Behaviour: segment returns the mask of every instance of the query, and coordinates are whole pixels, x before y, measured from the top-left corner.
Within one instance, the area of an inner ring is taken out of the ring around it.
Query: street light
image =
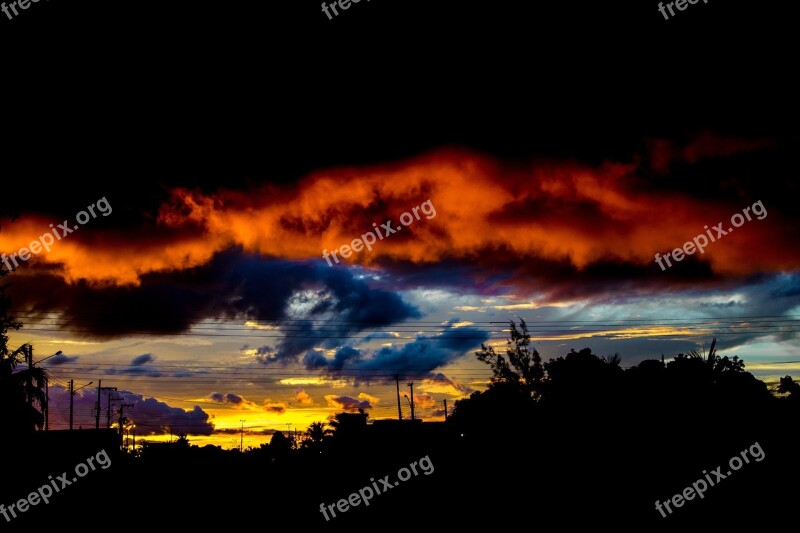
[[[90,382],[82,386],[77,389],[74,389],[73,392],[74,393],[81,389],[93,384],[93,382]]]
[[[63,353],[60,349],[59,351],[52,355],[39,360],[33,363],[35,365],[40,363],[52,357],[59,356],[57,355],[62,355]]]

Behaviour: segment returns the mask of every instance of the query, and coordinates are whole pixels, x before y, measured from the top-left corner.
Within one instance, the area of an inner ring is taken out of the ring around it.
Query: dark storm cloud
[[[54,312],[60,313],[65,328],[79,336],[107,338],[139,333],[170,334],[185,332],[195,323],[205,318],[245,318],[258,320],[312,319],[316,322],[296,322],[284,327],[288,336],[277,343],[272,360],[289,361],[331,338],[339,338],[354,334],[369,326],[380,326],[419,316],[418,311],[406,303],[395,293],[382,289],[373,289],[364,279],[357,279],[349,269],[333,269],[319,262],[295,262],[262,258],[230,251],[215,256],[207,265],[181,271],[162,272],[143,275],[139,286],[92,285],[84,281],[68,284],[59,277],[43,271],[16,276],[9,290],[18,313],[32,314]],[[258,349],[263,357],[272,353],[267,345]],[[336,321],[324,326],[324,320],[331,318]],[[261,331],[254,330],[254,336],[263,335]]]
[[[278,341],[276,348],[275,359],[281,361],[292,359],[316,346],[333,347],[341,345],[343,338],[371,327],[388,325],[409,318],[417,318],[421,315],[416,309],[406,303],[396,294],[388,290],[373,290],[364,280],[356,278],[350,271],[316,265],[312,268],[315,276],[324,288],[289,299],[287,303],[305,308],[308,317],[331,317],[333,322],[321,325],[309,322],[293,322],[291,333]]]
[[[384,381],[398,374],[408,377],[426,377],[434,379],[441,374],[432,374],[433,371],[450,363],[487,340],[490,336],[486,331],[472,327],[453,327],[459,319],[454,319],[444,326],[441,333],[434,335],[417,335],[416,339],[403,345],[383,347],[369,354],[346,345],[338,350],[333,359],[328,359],[319,352],[308,352],[303,360],[308,370],[321,369],[332,375],[352,377],[358,382]]]
[[[344,346],[336,351],[333,360],[327,359],[320,351],[314,350],[310,350],[304,355],[303,362],[307,369],[316,369],[323,368],[334,372],[342,369],[348,360],[356,360],[360,358],[361,354],[359,350],[349,346]]]
[[[391,276],[383,278],[384,283],[403,288],[430,287],[471,287],[475,293],[500,294],[504,289],[519,295],[536,294],[552,302],[569,298],[606,298],[644,292],[656,294],[690,287],[721,288],[737,284],[754,272],[787,269],[798,262],[789,242],[797,238],[800,225],[795,206],[797,140],[758,136],[746,138],[700,131],[675,140],[650,140],[645,155],[628,155],[623,161],[633,158],[634,163],[614,174],[615,178],[598,180],[599,190],[574,187],[569,174],[561,177],[554,188],[559,194],[545,194],[533,187],[529,193],[515,192],[515,198],[490,216],[494,224],[520,227],[517,234],[465,262],[446,257],[435,263],[412,263],[381,256],[377,261]],[[703,232],[704,225],[713,225],[759,200],[777,216],[757,223],[749,222],[742,231],[762,234],[756,238],[743,233],[711,246],[705,253],[688,256],[664,272],[653,261],[654,253],[670,251]],[[522,255],[519,250],[529,237],[527,228],[558,229],[565,235],[549,246],[575,245],[574,258],[540,253],[545,246],[538,242]],[[624,197],[645,208],[641,216],[621,217],[614,203]],[[658,204],[661,196],[674,198],[676,205]],[[737,250],[750,250],[749,256],[734,258]],[[583,255],[586,250],[596,250],[599,243],[605,251]],[[682,229],[665,240],[676,226]],[[663,175],[651,169],[659,165]],[[682,203],[697,206],[687,210]],[[648,218],[647,212],[661,214]]]
[[[291,187],[258,186],[209,192],[174,190],[153,221],[128,237],[129,243],[101,228],[71,238],[57,267],[42,255],[35,267],[14,277],[11,289],[17,311],[64,311],[70,328],[89,335],[110,337],[131,333],[182,333],[201,317],[295,318],[291,308],[304,308],[305,316],[355,322],[366,319],[381,325],[416,315],[393,294],[397,289],[424,286],[463,288],[477,293],[531,295],[554,301],[571,297],[606,298],[612,295],[676,290],[691,284],[711,288],[741,281],[741,276],[784,270],[797,263],[798,220],[794,206],[797,139],[778,136],[717,134],[702,130],[668,138],[640,136],[640,146],[625,143],[625,155],[594,164],[540,157],[514,162],[459,150],[443,150],[401,162],[348,171],[322,169]],[[437,201],[437,218],[413,225],[413,231],[381,241],[380,247],[355,259],[382,268],[384,275],[368,284],[383,283],[384,292],[365,289],[367,282],[353,275],[353,268],[330,268],[319,259],[321,234],[351,235],[383,217],[392,218],[417,200],[421,190]],[[665,272],[655,264],[654,254],[669,251],[757,200],[767,207],[771,217],[749,224],[702,254],[691,255]],[[338,348],[337,338],[361,330],[357,327],[322,327],[309,322],[293,324],[290,334],[274,345],[274,352],[260,354],[264,362],[293,360],[315,347]],[[12,243],[31,241],[23,221],[3,228]],[[467,232],[460,203],[463,198],[482,198],[487,201],[470,209]],[[230,249],[234,246],[282,259],[259,258]],[[330,193],[345,188],[351,197],[345,203]],[[466,160],[478,168],[479,180],[464,170]],[[46,222],[29,219],[35,229]],[[97,254],[96,264],[85,259]]]
[[[702,132],[627,153],[627,159],[589,166],[568,161],[527,161],[522,172],[516,165],[464,152],[443,152],[399,165],[398,170],[379,167],[337,177],[364,196],[363,202],[341,203],[326,193],[329,180],[310,176],[295,188],[281,189],[280,202],[271,187],[206,194],[182,194],[182,202],[162,212],[175,239],[163,242],[181,253],[164,254],[159,246],[149,253],[171,258],[158,267],[138,269],[124,262],[140,284],[91,283],[79,277],[65,283],[64,272],[45,262],[11,276],[10,291],[17,313],[61,312],[63,329],[90,337],[113,337],[135,333],[164,334],[184,333],[202,318],[243,318],[284,321],[271,334],[284,336],[257,350],[256,361],[291,363],[316,348],[337,349],[369,326],[383,326],[419,316],[418,311],[402,301],[396,291],[421,287],[443,287],[483,294],[534,297],[541,303],[589,300],[595,303],[619,303],[646,295],[659,296],[687,290],[728,290],[763,272],[790,271],[797,263],[798,220],[793,202],[798,188],[793,177],[797,141],[761,135],[748,138]],[[409,196],[429,188],[440,195],[437,218],[413,227],[416,234],[382,241],[369,257],[370,267],[379,267],[381,275],[361,279],[356,268],[330,268],[319,257],[317,230],[338,224],[346,234],[381,218],[388,201],[399,210],[395,187],[403,186]],[[758,199],[771,213],[767,219],[749,222],[741,231],[661,272],[653,254],[670,250]],[[466,195],[490,199],[480,213],[470,210],[469,232],[465,232],[459,200]],[[135,256],[153,237],[147,232],[132,232],[130,247],[113,240],[111,248]],[[91,273],[85,253],[75,253],[64,259],[69,271]],[[230,249],[231,241],[263,253],[284,254],[282,259],[258,257]],[[480,182],[463,175],[463,160],[474,160],[482,170]],[[253,224],[269,225],[265,213],[280,221],[253,243]],[[205,264],[185,269],[184,256]],[[441,170],[438,181],[419,169]],[[320,366],[319,357],[311,354],[306,364]],[[202,252],[226,248],[209,259]],[[286,258],[316,256],[306,262]],[[315,319],[286,324],[287,319]],[[183,232],[194,237],[183,243]],[[98,237],[98,253],[105,243]]]
[[[679,142],[663,139],[651,139],[647,142],[650,167],[659,172],[666,173],[672,165],[684,163],[693,164],[703,159],[726,158],[738,154],[746,154],[774,148],[778,143],[776,138],[748,138],[716,135],[708,131],[704,131],[695,134],[683,142]]]

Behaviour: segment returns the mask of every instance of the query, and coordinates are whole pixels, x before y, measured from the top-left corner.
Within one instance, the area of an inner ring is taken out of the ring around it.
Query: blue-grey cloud
[[[57,366],[65,364],[70,363],[76,362],[79,358],[79,356],[68,356],[60,352],[54,356],[50,357],[44,364],[52,366]]]
[[[115,338],[135,333],[168,334],[186,332],[196,323],[206,318],[261,320],[280,325],[279,329],[263,333],[286,334],[275,344],[273,356],[262,355],[262,362],[292,362],[314,347],[340,344],[340,339],[365,330],[420,316],[419,311],[390,289],[376,288],[351,267],[331,268],[323,260],[292,261],[247,254],[238,248],[218,253],[206,264],[189,269],[142,274],[139,286],[94,285],[84,281],[68,284],[58,273],[42,269],[29,276],[19,278],[10,289],[15,312],[33,314],[57,313],[81,322],[80,336],[95,338]],[[116,309],[115,321],[107,320],[107,309]]]
[[[118,421],[117,407],[122,402],[133,405],[125,408],[124,415],[136,425],[137,436],[171,433],[175,434],[184,433],[188,435],[210,435],[214,430],[209,414],[196,405],[190,410],[173,407],[164,402],[126,390],[113,392],[120,400],[112,404],[113,413],[112,424]],[[97,389],[88,388],[77,393],[74,399],[74,428],[94,428],[95,422],[93,407],[97,400]],[[63,387],[55,386],[50,388],[50,420],[51,428],[62,429],[68,428],[69,420],[69,393]],[[106,395],[102,394],[102,420],[106,419]]]
[[[308,352],[303,360],[308,370],[321,369],[330,374],[352,377],[358,382],[384,381],[392,379],[397,374],[405,377],[434,378],[434,371],[454,361],[479,346],[489,338],[489,334],[484,330],[470,326],[454,327],[459,320],[455,318],[444,326],[441,333],[433,335],[417,335],[414,340],[405,344],[383,347],[373,352],[361,351],[346,345],[337,351],[333,359],[328,359],[318,352]]]
[[[133,358],[130,364],[133,366],[140,366],[154,361],[155,359],[153,355],[149,353],[146,353]]]

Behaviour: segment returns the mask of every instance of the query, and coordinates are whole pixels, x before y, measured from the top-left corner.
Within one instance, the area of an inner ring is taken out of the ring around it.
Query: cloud
[[[303,363],[307,369],[313,369],[324,368],[331,371],[338,371],[342,369],[347,361],[352,360],[358,360],[361,355],[359,350],[345,345],[336,351],[333,360],[330,360],[325,357],[322,350],[309,350],[303,358]]]
[[[46,361],[46,365],[55,366],[76,362],[79,358],[79,356],[68,356],[60,352],[57,353],[57,354],[51,357]]]
[[[112,367],[105,369],[105,373],[111,375],[122,375],[157,378],[166,376],[177,377],[180,373],[172,373],[168,374],[143,364],[141,365],[132,365],[125,367]]]
[[[420,317],[419,312],[390,290],[373,288],[364,278],[349,270],[332,269],[323,263],[278,260],[243,254],[240,250],[232,250],[213,256],[208,264],[188,269],[144,274],[137,285],[92,284],[84,280],[69,284],[51,268],[17,277],[9,292],[17,312],[33,316],[51,312],[63,314],[65,319],[80,320],[82,328],[74,333],[81,337],[111,338],[137,333],[170,334],[188,331],[193,324],[205,317],[228,318],[244,318],[275,317],[284,321],[278,330],[258,332],[253,336],[285,336],[279,339],[274,349],[266,345],[257,349],[257,360],[264,362],[291,362],[310,349],[336,338],[352,335],[370,327],[383,326],[410,318]],[[105,319],[108,309],[115,309],[116,319],[112,321]]]
[[[113,393],[123,401],[134,406],[125,408],[125,416],[136,425],[136,434],[142,436],[169,433],[171,426],[173,434],[184,433],[188,435],[210,435],[214,430],[213,424],[209,421],[210,417],[202,408],[196,405],[190,410],[173,407],[164,402],[129,391],[124,390]],[[69,418],[69,393],[63,387],[55,386],[50,388],[50,423],[52,428],[59,429],[68,428]],[[85,389],[76,395],[74,401],[74,427],[94,428],[95,424],[93,408],[97,400],[96,389]],[[106,395],[101,395],[102,404],[101,420],[105,420],[106,412],[105,401]],[[115,416],[111,420],[116,423]]]
[[[274,349],[270,346],[265,345],[260,347],[255,350],[255,359],[257,362],[266,364],[277,360],[277,355]]]
[[[140,366],[154,361],[155,359],[152,354],[146,353],[133,358],[130,364],[133,366]]]
[[[429,409],[435,407],[437,403],[430,394],[426,393],[422,393],[418,394],[414,393],[414,401],[415,409]]]
[[[364,392],[360,393],[359,392],[358,398],[359,400],[368,402],[373,406],[375,406],[380,400],[376,397]]]
[[[435,373],[428,378],[424,379],[419,388],[430,393],[451,395],[459,398],[469,396],[475,389],[466,384],[451,379],[441,373]]]
[[[283,414],[287,411],[288,405],[284,402],[278,401],[274,401],[267,399],[264,402],[263,407],[264,411],[270,413],[279,414]]]
[[[658,139],[640,151],[615,154],[617,158],[583,163],[570,159],[535,159],[509,162],[463,149],[438,150],[397,162],[315,170],[296,184],[280,186],[271,183],[242,189],[171,189],[165,201],[144,213],[137,228],[96,224],[88,235],[80,232],[58,242],[49,253],[37,256],[30,264],[52,269],[69,284],[83,280],[93,284],[137,285],[151,274],[189,270],[209,264],[215,255],[236,248],[253,255],[293,261],[322,261],[321,250],[335,250],[389,219],[397,228],[400,215],[430,200],[437,210],[434,219],[422,215],[409,226],[345,260],[351,264],[377,265],[407,261],[421,266],[453,258],[466,263],[473,257],[501,250],[518,258],[565,259],[579,267],[615,251],[621,257],[645,262],[652,255],[648,242],[709,223],[702,215],[730,211],[730,200],[753,196],[760,190],[784,191],[791,177],[778,175],[775,185],[765,186],[762,176],[787,163],[779,158],[797,147],[771,138],[727,136],[704,130],[684,138]],[[2,228],[0,251],[14,253],[48,228],[53,219],[43,214],[29,214]],[[694,194],[703,185],[697,181],[680,193],[667,180],[650,180],[653,166],[668,172],[675,161],[681,163],[677,178],[690,168],[709,176],[704,182],[717,189],[717,196]],[[743,171],[731,176],[717,169],[731,160]],[[765,228],[746,238],[752,244],[773,233]],[[734,266],[735,257],[718,258],[719,265]],[[742,164],[759,158],[760,172]],[[777,251],[780,242],[763,243],[760,248]],[[774,270],[775,256],[758,260]],[[660,153],[661,163],[655,163],[653,153]],[[760,164],[764,159],[772,160],[772,167]],[[750,272],[752,265],[740,266]],[[793,220],[784,221],[789,229]]]
[[[756,275],[774,275],[793,270],[800,261],[800,248],[794,246],[798,215],[792,203],[793,178],[784,171],[796,152],[796,141],[724,136],[706,130],[683,138],[654,140],[638,151],[619,155],[618,160],[581,161],[538,158],[514,163],[465,150],[440,150],[394,163],[316,170],[294,185],[204,191],[175,188],[144,227],[121,230],[100,226],[58,242],[58,246],[25,264],[9,289],[15,313],[56,313],[71,324],[80,320],[84,337],[112,337],[135,333],[185,333],[200,317],[298,320],[316,319],[277,330],[286,334],[257,360],[264,362],[293,362],[315,348],[338,348],[332,337],[344,338],[368,329],[357,324],[387,325],[419,316],[418,310],[404,303],[395,291],[443,285],[484,293],[535,297],[541,303],[579,300],[596,302],[701,287],[722,288]],[[672,250],[760,199],[771,216],[750,222],[663,273],[654,262],[654,254]],[[430,199],[437,216],[418,220],[333,268],[320,257],[322,249],[335,250],[389,219],[397,226],[400,215]],[[17,251],[46,229],[50,221],[41,215],[27,215],[2,228],[0,251]],[[114,309],[117,320],[104,320],[108,309]],[[321,324],[333,316],[342,322]]]
[[[683,144],[665,139],[648,139],[648,154],[651,166],[660,173],[666,173],[674,163],[694,164],[703,159],[716,158],[725,158],[737,154],[745,154],[771,148],[775,146],[777,142],[775,138],[759,138],[751,139],[730,136],[722,137],[707,130],[694,135]]]
[[[226,404],[238,409],[257,409],[258,405],[254,402],[248,400],[242,396],[232,393],[226,393],[214,392],[207,396],[208,400],[223,404]]]
[[[251,401],[240,395],[232,393],[225,393],[215,392],[208,395],[206,399],[219,403],[229,405],[236,409],[241,409],[260,410],[267,413],[278,414],[284,414],[288,408],[288,404],[285,402],[265,399],[261,406],[255,402]]]
[[[123,375],[136,377],[167,378],[179,378],[209,373],[204,370],[180,370],[165,372],[148,365],[156,360],[156,356],[150,353],[146,353],[133,358],[128,366],[114,366],[104,369],[105,373],[111,375]]]
[[[365,410],[373,408],[375,404],[379,401],[378,398],[362,392],[357,399],[351,396],[343,395],[339,396],[335,395],[325,395],[324,397],[329,407],[340,409],[347,411],[355,411],[359,409],[363,409]]]
[[[399,345],[385,346],[373,352],[365,353],[348,346],[339,349],[333,359],[328,359],[316,352],[303,358],[308,370],[322,369],[330,375],[347,376],[355,379],[356,383],[365,382],[377,382],[391,380],[395,374],[418,378],[431,377],[433,371],[454,361],[489,338],[489,334],[484,330],[470,326],[458,326],[460,319],[454,318],[444,325],[441,333],[430,335],[417,335],[415,340]]]
[[[300,405],[305,406],[314,406],[314,401],[312,397],[302,389],[299,389],[295,394],[295,399]]]

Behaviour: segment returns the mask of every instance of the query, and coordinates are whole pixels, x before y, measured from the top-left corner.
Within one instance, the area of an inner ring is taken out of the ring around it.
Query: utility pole
[[[398,416],[398,420],[402,420],[401,402],[400,399],[399,379],[399,375],[395,375],[397,391],[397,396]]]
[[[33,403],[33,349],[32,345],[28,345],[25,351],[28,366],[27,385],[27,392],[29,408],[32,409]]]
[[[239,449],[240,453],[242,453],[243,447],[243,425],[245,420],[240,419],[241,425],[240,447]]]
[[[443,400],[444,408],[444,414],[445,422],[447,419],[447,399],[445,399]]]
[[[45,374],[45,384],[46,394],[44,410],[45,420],[45,431],[49,431],[49,377]]]
[[[69,380],[69,400],[70,398],[69,407],[69,430],[72,431],[73,429],[73,405],[74,393],[73,389],[74,385],[74,380]]]
[[[413,381],[408,383],[409,388],[410,386],[411,394],[410,402],[411,410],[411,421],[415,420],[414,400],[413,389],[414,382]]]
[[[123,434],[123,426],[125,419],[123,415],[124,415],[124,408],[127,407],[132,407],[135,405],[133,404],[122,403],[118,412],[119,412],[119,430],[120,438]]]
[[[111,408],[112,401],[116,401],[123,400],[123,398],[112,398],[110,394],[107,394],[107,429],[110,429],[111,417],[112,413]],[[112,390],[117,391],[116,387],[111,388],[107,388],[108,391]]]
[[[96,407],[97,407],[96,418],[96,429],[99,430],[100,417],[101,413],[101,402],[100,397],[103,390],[108,391],[115,390],[116,392],[117,388],[115,387],[101,387],[101,381],[100,379],[98,386],[97,398],[97,402]],[[110,414],[109,416],[109,427],[110,425]],[[109,409],[110,407],[110,400],[109,402]]]
[[[102,380],[99,380],[98,385],[97,395],[96,408],[96,429],[99,430],[100,410],[101,410],[100,397],[102,386],[101,388]]]
[[[69,427],[70,431],[74,430],[73,429],[73,401],[75,393],[79,390],[92,384],[94,382],[90,382],[83,386],[78,388],[79,389],[74,389],[74,380],[70,380],[69,385],[70,406]]]
[[[33,365],[32,350],[32,346],[28,345],[24,351],[25,355],[26,362],[28,366],[28,371],[26,383],[26,393],[28,401],[29,408],[32,408],[33,400],[33,393],[32,395],[33,385],[32,381],[33,377]]]

